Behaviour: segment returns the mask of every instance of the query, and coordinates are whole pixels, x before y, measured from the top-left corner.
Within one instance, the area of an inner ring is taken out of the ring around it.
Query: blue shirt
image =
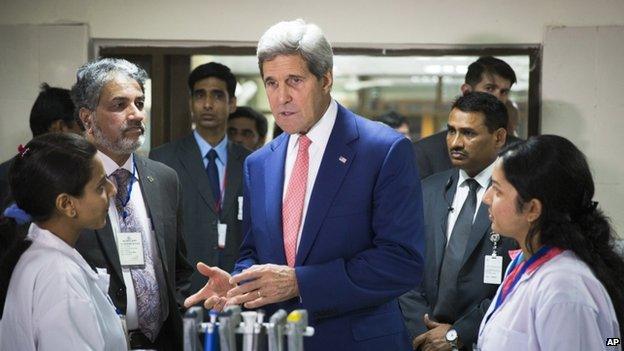
[[[215,149],[217,156],[216,162],[218,170],[219,177],[219,181],[221,192],[222,199],[225,191],[224,186],[224,180],[226,168],[227,160],[227,144],[228,140],[226,135],[222,140],[216,147],[212,147],[206,140],[202,138],[196,130],[193,133],[193,134],[200,151],[202,158],[203,163],[205,168],[207,167],[208,161],[207,155],[210,150]]]

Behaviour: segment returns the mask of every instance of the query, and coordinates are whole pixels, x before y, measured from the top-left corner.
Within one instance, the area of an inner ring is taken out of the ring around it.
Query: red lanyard
[[[496,300],[494,308],[490,314],[486,317],[486,323],[492,315],[503,303],[515,287],[524,274],[526,272],[531,273],[538,269],[542,265],[561,253],[563,250],[555,247],[543,246],[525,262],[523,259],[523,253],[519,254],[511,263],[509,269],[510,271],[503,282],[500,292]]]

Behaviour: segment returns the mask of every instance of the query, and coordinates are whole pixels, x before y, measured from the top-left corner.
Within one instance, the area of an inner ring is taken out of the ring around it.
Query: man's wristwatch
[[[447,332],[445,336],[446,341],[450,344],[452,351],[458,351],[458,335],[455,329],[451,328]]]

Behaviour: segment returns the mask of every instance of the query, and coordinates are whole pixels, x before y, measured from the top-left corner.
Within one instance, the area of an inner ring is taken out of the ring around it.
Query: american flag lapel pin
[[[348,161],[347,160],[344,156],[340,156],[338,160],[342,163],[344,164]]]

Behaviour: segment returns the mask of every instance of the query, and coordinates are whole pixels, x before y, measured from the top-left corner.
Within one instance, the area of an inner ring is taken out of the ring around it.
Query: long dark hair
[[[511,145],[501,152],[502,164],[506,179],[512,184],[518,193],[518,210],[526,202],[537,198],[542,204],[542,213],[529,231],[525,244],[529,251],[533,252],[531,245],[539,234],[539,243],[572,251],[589,266],[598,279],[605,287],[613,303],[620,326],[620,333],[624,336],[624,259],[614,251],[614,232],[608,220],[593,200],[594,192],[594,184],[589,166],[583,153],[572,143],[563,137],[552,135],[543,135],[528,139],[527,141]]]
[[[25,147],[21,148],[19,154],[15,157],[9,173],[10,193],[17,206],[31,217],[34,222],[44,221],[52,217],[56,208],[55,202],[58,195],[64,193],[77,197],[81,196],[86,185],[90,181],[92,170],[92,160],[96,152],[96,148],[82,137],[68,133],[51,133],[34,138]],[[12,273],[20,257],[30,245],[30,241],[26,240],[27,226],[18,224],[14,218],[2,216],[0,220],[0,237],[9,244],[7,249],[0,259],[0,317],[2,312]]]

